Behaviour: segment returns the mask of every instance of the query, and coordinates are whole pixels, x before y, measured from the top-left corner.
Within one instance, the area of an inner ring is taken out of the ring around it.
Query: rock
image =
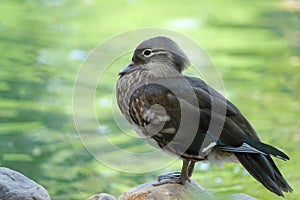
[[[119,200],[151,200],[155,199],[174,200],[187,200],[185,199],[193,200],[197,200],[201,199],[205,200],[212,199],[216,199],[213,195],[209,193],[203,188],[199,185],[198,185],[196,181],[192,180],[190,181],[192,182],[187,182],[187,183],[183,185],[177,184],[165,184],[157,186],[152,185],[159,182],[156,182],[156,181],[143,184],[135,187],[122,194],[118,199]]]
[[[87,199],[90,200],[116,200],[112,195],[104,193],[100,193],[100,194],[95,195]]]
[[[9,169],[8,168],[0,167],[0,199],[3,200],[50,200],[50,197],[47,190],[43,187],[20,173]]]
[[[192,178],[191,182],[187,182],[185,185],[175,184],[165,184],[157,186],[153,186],[153,184],[157,184],[157,181],[149,182],[135,187],[123,193],[117,200],[152,200],[156,199],[173,200],[187,200],[185,199],[194,200],[251,200],[257,200],[249,195],[243,194],[236,194],[224,197],[217,197],[210,193],[202,187],[195,181]]]

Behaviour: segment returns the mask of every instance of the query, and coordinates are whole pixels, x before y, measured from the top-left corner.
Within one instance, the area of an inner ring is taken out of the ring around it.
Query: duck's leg
[[[188,168],[188,177],[190,178],[192,176],[194,169],[195,163],[197,162],[193,161],[190,161]]]

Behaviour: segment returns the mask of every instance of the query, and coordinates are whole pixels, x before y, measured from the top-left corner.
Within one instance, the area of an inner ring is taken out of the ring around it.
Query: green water
[[[179,1],[139,1],[135,0],[117,1],[103,1],[85,0],[79,1],[57,0],[50,1],[24,0],[1,1],[0,4],[0,160],[0,165],[19,171],[46,187],[53,199],[85,199],[96,193],[107,192],[117,196],[131,187],[154,179],[158,174],[180,169],[181,162],[177,161],[161,170],[136,174],[117,171],[96,160],[86,149],[80,140],[73,121],[72,94],[76,75],[87,53],[104,40],[125,31],[147,27],[167,28],[190,37],[207,51],[215,63],[222,77],[227,97],[237,105],[257,130],[263,141],[283,149],[290,157],[291,161],[275,161],[294,189],[294,193],[286,195],[286,199],[300,199],[300,180],[298,159],[300,136],[299,128],[300,94],[300,1]],[[226,164],[222,170],[210,164],[198,164],[193,177],[204,187],[219,196],[235,193],[246,193],[260,199],[282,199],[272,194],[247,174],[239,164]],[[110,103],[106,106],[117,79],[117,71],[124,67],[130,60],[130,53],[118,61],[119,68],[112,68],[107,72],[111,76],[101,81],[102,87],[97,87],[95,99],[96,116],[101,120],[111,135],[111,139],[125,149],[140,153],[152,148],[142,143],[137,138],[127,141],[115,124],[111,111]],[[117,156],[118,152],[111,152],[111,157]],[[102,145],[99,150],[106,149]],[[132,44],[133,49],[137,44]]]

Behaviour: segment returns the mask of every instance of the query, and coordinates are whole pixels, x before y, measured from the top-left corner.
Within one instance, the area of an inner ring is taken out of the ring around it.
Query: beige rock
[[[200,200],[216,199],[213,195],[209,193],[203,188],[199,185],[193,179],[191,182],[187,182],[185,185],[175,184],[165,184],[157,186],[152,185],[159,182],[151,182],[140,185],[137,186],[129,190],[121,195],[118,199],[119,200],[161,200],[159,199],[168,200],[187,200],[185,199],[193,200],[197,200],[202,199]]]
[[[257,200],[249,195],[243,194],[235,194],[228,196],[217,197],[210,193],[202,187],[195,181],[191,179],[191,182],[188,182],[183,185],[170,183],[156,186],[152,185],[159,183],[156,181],[150,182],[139,185],[123,193],[117,200]],[[115,200],[115,198],[108,194],[102,193],[89,198],[88,200]]]

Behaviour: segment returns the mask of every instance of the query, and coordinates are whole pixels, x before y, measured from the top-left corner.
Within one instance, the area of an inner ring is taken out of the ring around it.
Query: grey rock
[[[20,173],[10,169],[4,167],[0,167],[0,200],[49,200],[51,199],[49,195],[47,190],[42,186],[33,181]]]
[[[87,199],[90,200],[116,200],[112,195],[104,193],[100,193],[100,194],[95,195]]]

